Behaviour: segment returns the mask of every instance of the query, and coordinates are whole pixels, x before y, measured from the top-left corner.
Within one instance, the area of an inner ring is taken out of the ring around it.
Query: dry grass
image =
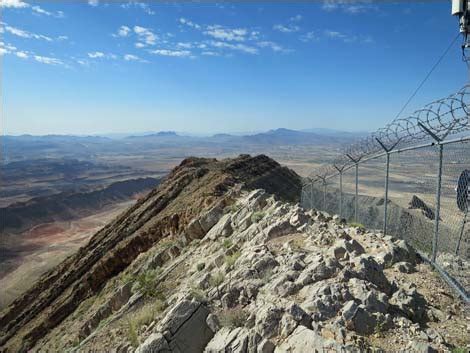
[[[249,315],[247,311],[241,308],[233,308],[220,311],[217,316],[222,326],[232,328],[245,326],[245,324]]]

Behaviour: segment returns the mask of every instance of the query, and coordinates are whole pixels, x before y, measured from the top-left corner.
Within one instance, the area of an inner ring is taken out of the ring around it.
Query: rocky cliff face
[[[432,271],[404,241],[352,227],[324,213],[304,210],[295,204],[300,193],[300,181],[297,175],[264,156],[242,156],[233,160],[187,159],[153,192],[93,237],[89,244],[41,279],[39,283],[7,309],[0,318],[3,351],[73,351],[88,352],[105,351],[128,352],[270,352],[363,351],[369,347],[377,347],[387,351],[403,350],[421,352],[469,344],[464,309]]]

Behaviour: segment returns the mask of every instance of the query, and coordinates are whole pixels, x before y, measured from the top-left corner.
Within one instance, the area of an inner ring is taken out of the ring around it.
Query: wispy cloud
[[[28,3],[21,0],[0,0],[0,8],[31,8],[32,11],[38,14],[60,18],[64,17],[64,13],[62,11],[52,12],[45,10],[39,6],[37,5],[32,6]]]
[[[88,0],[88,4],[91,6],[95,7],[99,5],[99,0]]]
[[[293,50],[283,48],[282,46],[274,42],[270,41],[260,41],[262,42],[258,42],[257,45],[262,48],[268,48],[276,52],[281,52],[285,53],[290,52]]]
[[[94,51],[96,52],[91,52],[87,53],[88,57],[92,59],[116,59],[118,58],[117,55],[110,53],[104,53],[100,51]]]
[[[363,35],[347,34],[342,32],[329,30],[326,30],[323,32],[325,37],[331,39],[336,40],[340,40],[346,43],[360,42],[361,43],[374,43],[374,39],[371,36]]]
[[[195,45],[189,42],[179,42],[176,44],[179,48],[188,49],[192,49],[194,46]]]
[[[157,35],[153,33],[150,29],[144,27],[138,26],[134,26],[134,31],[137,36],[140,43],[145,44],[149,46],[154,45],[156,44],[157,36]]]
[[[238,28],[232,29],[228,28],[218,25],[212,25],[207,27],[207,30],[203,32],[205,34],[219,40],[234,41],[245,41],[246,37],[249,33],[248,29],[242,28]]]
[[[10,54],[11,53],[15,53],[17,49],[16,47],[9,44],[3,43],[5,42],[0,41],[0,55]]]
[[[300,29],[300,27],[296,25],[292,24],[282,25],[283,24],[278,24],[273,26],[273,29],[280,32],[285,33],[289,33],[298,32]]]
[[[318,34],[314,31],[310,31],[303,34],[299,37],[300,40],[304,42],[309,42],[313,41],[318,40]]]
[[[36,5],[31,7],[32,11],[33,11],[38,14],[55,17],[58,18],[62,18],[64,17],[64,13],[61,11],[53,12],[47,11],[42,8],[41,7]]]
[[[18,51],[15,53],[17,57],[24,59],[27,59],[29,56],[27,52],[23,51]]]
[[[37,55],[34,55],[34,60],[41,63],[51,65],[60,65],[64,66],[65,65],[63,61],[59,59],[53,57],[49,57]]]
[[[289,17],[289,21],[294,22],[298,22],[302,20],[303,18],[303,16],[299,14],[298,14],[294,16],[290,18]]]
[[[220,41],[210,41],[209,43],[212,47],[229,49],[239,51],[250,54],[257,54],[260,52],[257,48],[240,43],[238,43],[234,44]]]
[[[179,21],[180,23],[189,27],[197,29],[201,29],[201,26],[198,24],[191,22],[193,21],[188,20],[185,18],[180,18]]]
[[[150,15],[154,15],[155,13],[148,4],[143,2],[137,1],[130,1],[126,3],[120,5],[122,9],[123,8],[128,9],[133,7],[136,8],[142,9],[144,12]]]
[[[221,54],[217,52],[213,51],[203,51],[202,50],[201,55],[206,56],[221,56]]]
[[[0,7],[5,8],[22,8],[29,7],[29,4],[21,0],[0,0]]]
[[[150,53],[162,56],[177,57],[187,57],[191,56],[191,52],[188,50],[177,50],[161,49],[157,49],[155,50],[151,50]]]
[[[49,37],[44,35],[32,33],[12,26],[10,26],[4,23],[3,22],[1,28],[2,28],[7,32],[13,35],[24,38],[32,39],[36,39],[43,40],[51,42],[52,38]]]
[[[131,31],[132,31],[130,27],[123,25],[118,30],[116,34],[113,34],[113,36],[118,37],[126,37],[130,35]]]
[[[123,57],[124,60],[127,61],[133,61],[137,62],[148,63],[148,61],[143,59],[136,55],[132,54],[125,54]]]
[[[88,57],[91,58],[104,58],[105,54],[102,52],[96,51],[98,52],[94,52],[88,53]]]
[[[378,11],[378,7],[370,2],[373,2],[369,0],[324,0],[322,7],[323,10],[329,12],[336,11],[340,11],[351,14],[358,14],[373,11]]]

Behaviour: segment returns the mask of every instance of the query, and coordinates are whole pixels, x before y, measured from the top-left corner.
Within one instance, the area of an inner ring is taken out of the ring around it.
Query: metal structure
[[[459,17],[459,26],[460,32],[464,36],[464,40],[462,45],[462,49],[463,57],[464,61],[469,62],[470,60],[468,53],[470,50],[470,0],[452,0],[452,9],[451,14]]]
[[[469,109],[470,85],[466,85],[457,93],[431,103],[416,111],[407,118],[397,118],[385,127],[349,146],[329,165],[324,165],[316,170],[305,180],[302,195],[302,203],[304,207],[312,207],[329,211],[326,201],[327,197],[326,185],[328,180],[339,176],[338,192],[328,194],[329,205],[338,201],[340,216],[371,227],[379,225],[384,234],[392,234],[407,239],[406,229],[413,230],[413,236],[418,245],[413,244],[418,251],[423,250],[427,259],[438,267],[438,255],[450,253],[467,262],[470,270],[470,240],[464,231],[467,220],[468,206],[464,211],[450,208],[448,201],[452,197],[450,184],[457,183],[458,176],[464,170],[470,169],[470,114]],[[379,206],[372,205],[365,211],[361,209],[363,203],[360,199],[365,196],[359,194],[359,183],[368,178],[375,182],[370,168],[359,177],[359,169],[366,163],[374,163],[372,170],[382,170],[380,165],[383,158],[385,179],[384,186],[384,198],[376,201]],[[406,193],[401,189],[401,194],[418,194],[422,188],[423,199],[434,193],[434,201],[430,199],[428,203],[434,203],[434,210],[424,202],[421,210],[428,218],[416,221],[417,217],[406,215],[400,210],[408,208],[402,205],[398,207],[389,195],[391,178],[401,188],[409,189]],[[343,177],[345,173],[354,167],[354,194],[344,194],[343,189]],[[454,281],[453,286],[458,288],[463,298],[469,301],[470,279],[470,272],[462,282]],[[400,178],[417,181],[413,186],[404,184],[402,180],[398,182],[390,175],[404,169],[408,163],[409,168]],[[313,199],[322,189],[316,185],[323,185],[323,202]],[[429,164],[429,168],[420,173],[414,171]],[[453,226],[456,222],[463,225],[454,233]],[[384,212],[379,221],[376,215],[377,211]],[[424,175],[430,180],[419,184]],[[446,278],[455,278],[452,273],[447,273]],[[454,242],[456,246],[449,250],[448,245]],[[349,202],[349,212],[345,207],[345,200]],[[445,208],[442,206],[444,193]],[[434,184],[433,188],[428,188],[429,184]],[[455,184],[453,188],[455,194],[457,189]],[[395,217],[400,212],[401,218]],[[419,227],[412,222],[419,222]],[[394,163],[391,169],[391,159]],[[439,271],[446,271],[440,267]]]

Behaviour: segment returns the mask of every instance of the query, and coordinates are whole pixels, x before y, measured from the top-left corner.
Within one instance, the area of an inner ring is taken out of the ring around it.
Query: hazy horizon
[[[10,134],[0,135],[3,136],[10,136],[14,137],[29,136],[41,137],[48,136],[67,136],[90,137],[110,137],[114,135],[123,137],[130,136],[143,136],[161,133],[175,133],[180,136],[201,137],[209,137],[220,134],[224,134],[236,136],[250,135],[269,132],[284,129],[300,132],[327,133],[337,133],[360,134],[366,134],[370,131],[358,130],[341,130],[325,128],[290,129],[285,127],[277,127],[264,130],[244,131],[229,131],[203,132],[199,133],[188,131],[161,130],[159,131],[133,131],[111,132],[99,132],[91,134],[56,134],[52,133],[48,134],[30,134],[26,133]]]

